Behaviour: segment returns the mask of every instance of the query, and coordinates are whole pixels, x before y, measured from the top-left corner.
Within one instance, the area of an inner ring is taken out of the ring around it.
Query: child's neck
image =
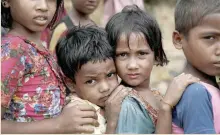
[[[9,34],[17,36],[21,36],[26,38],[31,41],[37,44],[41,44],[41,39],[40,41],[41,33],[42,32],[34,32],[29,30],[17,23],[15,24],[13,24],[11,30],[10,29]]]
[[[151,90],[150,85],[150,78],[146,80],[141,84],[137,86],[133,86],[135,87],[126,84],[125,82],[122,82],[122,85],[132,88],[137,91],[141,93],[145,93],[147,91]]]
[[[200,71],[194,67],[188,62],[187,63],[186,67],[185,67],[183,72],[187,74],[190,74],[194,76],[195,77],[199,78],[200,80],[201,81],[209,84],[214,86],[217,85],[213,82],[212,77]]]
[[[75,10],[77,9],[73,8],[68,14],[70,17],[73,23],[73,24],[78,26],[79,24],[82,25],[86,25],[90,23],[91,23],[91,19],[90,19],[88,14],[86,15],[87,14],[83,14]]]

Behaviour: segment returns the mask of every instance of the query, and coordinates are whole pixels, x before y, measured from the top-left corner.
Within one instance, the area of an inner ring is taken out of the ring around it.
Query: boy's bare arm
[[[158,134],[171,134],[172,132],[172,109],[169,105],[165,104],[161,104],[161,107],[160,108],[157,122],[156,129],[155,133]]]
[[[98,125],[97,118],[97,116],[95,112],[95,109],[90,106],[86,105],[74,105],[74,106],[69,103],[67,106],[65,106],[62,112],[58,117],[49,119],[45,119],[40,121],[30,122],[18,122],[5,120],[1,120],[2,124],[1,127],[3,135],[5,133],[12,133],[21,134],[25,133],[29,134],[33,133],[37,134],[46,133],[82,133],[80,132],[87,133],[91,133],[95,130],[89,125]],[[4,114],[4,110],[6,109],[3,108],[1,113]],[[92,119],[87,119],[84,117],[90,118]]]

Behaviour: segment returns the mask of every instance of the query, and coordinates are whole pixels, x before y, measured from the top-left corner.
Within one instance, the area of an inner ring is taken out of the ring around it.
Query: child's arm
[[[183,73],[177,77],[176,76],[170,84],[167,90],[163,100],[162,100],[159,112],[159,114],[156,127],[156,133],[159,134],[168,134],[172,133],[172,109],[179,101],[183,93],[187,86],[191,84],[199,81],[200,80],[196,78],[189,74],[185,74]]]
[[[114,134],[117,126],[118,118],[120,112],[121,106],[121,104],[124,98],[128,95],[129,91],[128,89],[121,85],[117,87],[112,93],[106,102],[105,109],[105,114],[107,121],[106,133],[109,134]]]
[[[66,106],[65,106],[62,112],[59,117],[48,119],[46,119],[34,122],[18,122],[5,120],[1,120],[1,129],[3,134],[9,133],[12,134],[14,133],[19,134],[35,134],[48,133],[48,134],[52,133],[56,134],[65,133],[82,133],[80,132],[87,133],[94,133],[94,129],[89,125],[98,125],[97,118],[97,116],[94,108],[88,105],[73,105],[70,103]],[[4,114],[4,108],[2,108],[1,113]]]

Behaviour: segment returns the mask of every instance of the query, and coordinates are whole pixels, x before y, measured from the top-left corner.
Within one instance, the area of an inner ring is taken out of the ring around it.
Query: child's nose
[[[104,81],[103,81],[100,88],[100,92],[103,93],[101,92],[106,92],[110,90],[110,87],[108,83]]]
[[[127,68],[130,70],[137,69],[138,67],[137,62],[135,58],[130,58],[127,64]]]
[[[48,9],[48,4],[47,0],[39,0],[37,7],[38,10],[47,11]]]

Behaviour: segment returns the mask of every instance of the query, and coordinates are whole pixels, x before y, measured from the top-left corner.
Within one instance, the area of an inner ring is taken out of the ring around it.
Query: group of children
[[[150,87],[150,77],[153,66],[164,66],[169,62],[163,49],[161,32],[155,19],[135,5],[127,6],[119,13],[115,14],[106,25],[105,30],[94,25],[74,26],[67,28],[56,38],[51,51],[41,43],[41,32],[48,28],[53,28],[59,14],[63,7],[63,0],[40,0],[36,1],[24,0],[4,0],[0,3],[2,7],[2,27],[11,29],[2,39],[1,59],[1,99],[2,133],[93,133],[97,134],[112,133],[122,134],[129,133],[140,134],[167,133],[220,133],[220,107],[217,105],[220,101],[219,79],[220,71],[220,0],[177,0],[175,15],[175,30],[173,34],[173,44],[178,49],[182,49],[187,59],[187,63],[183,73],[172,80],[164,97],[157,90]],[[84,5],[93,10],[98,1],[90,3],[84,0]],[[55,48],[56,59],[51,53]],[[76,9],[82,9],[80,3]],[[76,12],[84,14],[89,12]],[[65,82],[67,77],[69,81]]]

